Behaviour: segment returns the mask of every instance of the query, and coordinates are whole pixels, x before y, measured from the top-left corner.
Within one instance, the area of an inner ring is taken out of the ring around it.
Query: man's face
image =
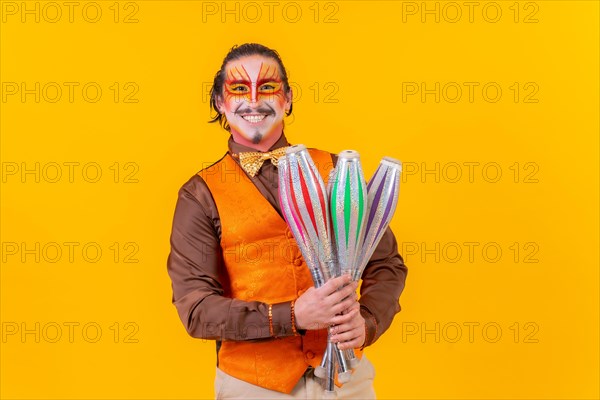
[[[285,113],[291,107],[291,95],[285,95],[278,64],[274,59],[256,55],[244,57],[230,62],[226,65],[224,87],[221,101],[217,104],[220,112],[225,115],[230,126],[233,138],[236,142],[265,151],[278,140],[281,135]]]

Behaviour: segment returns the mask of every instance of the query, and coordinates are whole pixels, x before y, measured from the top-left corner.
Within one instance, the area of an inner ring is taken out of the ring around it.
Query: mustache
[[[240,105],[241,106],[237,109],[236,109],[234,113],[237,114],[267,114],[267,115],[271,114],[275,114],[274,110],[270,107],[265,105],[259,106],[258,108],[254,109],[251,108],[246,106]]]

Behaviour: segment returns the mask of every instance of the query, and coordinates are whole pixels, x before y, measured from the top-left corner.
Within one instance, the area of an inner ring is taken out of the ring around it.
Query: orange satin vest
[[[199,172],[210,190],[216,204],[221,223],[221,245],[224,265],[229,282],[225,296],[247,301],[257,301],[273,304],[294,300],[313,285],[311,275],[292,234],[285,221],[264,197],[233,158],[229,154],[212,166]],[[290,393],[309,365],[315,367],[320,364],[327,342],[327,329],[306,331],[305,335],[279,337],[256,341],[223,341],[218,354],[219,368],[230,375],[255,385],[280,392]],[[331,154],[313,148],[308,150],[326,184],[332,166]],[[268,327],[235,327],[239,329],[268,329]]]

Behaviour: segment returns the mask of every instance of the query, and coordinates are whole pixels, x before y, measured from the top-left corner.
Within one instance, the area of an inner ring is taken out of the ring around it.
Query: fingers
[[[357,302],[347,313],[334,317],[332,321],[336,324],[330,328],[330,338],[333,343],[337,343],[338,348],[342,350],[361,347],[365,340],[365,322],[360,313],[360,307]]]
[[[344,315],[355,309],[360,307],[360,305],[357,301],[355,297],[350,297],[339,303],[337,304],[332,307],[332,310],[335,315],[339,314]]]
[[[354,297],[354,301],[351,306],[352,307],[347,308],[347,309],[342,311],[341,314],[347,314],[353,311],[354,311],[355,308],[359,309],[360,308],[360,304],[358,301],[359,297],[358,294],[355,293],[353,299]]]
[[[343,316],[349,314],[351,311],[359,308],[358,297],[356,290],[358,282],[352,281],[350,275],[345,275],[331,279],[320,288],[310,288],[300,296],[296,302],[296,324],[303,326],[312,323],[320,325],[328,325],[346,323],[351,317],[346,316],[342,318],[337,318],[337,315]]]
[[[359,347],[364,341],[364,330],[359,327],[356,327],[352,329],[342,332],[336,334],[331,336],[332,343],[338,343],[338,348],[342,349],[349,348]]]
[[[355,302],[348,311],[343,314],[335,315],[330,321],[330,325],[343,325],[351,321],[356,318],[357,314],[359,314],[360,310],[360,304]]]
[[[344,287],[337,291],[329,295],[329,299],[334,304],[340,303],[343,299],[350,298],[351,302],[356,301],[356,293],[355,293],[358,283],[356,282],[352,282]],[[340,313],[343,309],[339,311]]]
[[[329,296],[334,293],[335,293],[342,287],[346,285],[351,282],[351,276],[348,274],[338,277],[330,279],[320,288],[325,296]]]
[[[347,313],[354,308],[359,307],[358,301],[358,295],[356,294],[357,282],[351,282],[337,291],[330,294],[325,300],[325,307],[330,313],[329,321],[330,321],[338,315],[338,314]],[[344,319],[341,321],[345,321],[348,319]]]
[[[361,336],[349,341],[338,343],[337,345],[340,350],[352,349],[361,347],[362,346],[364,342],[364,338]]]

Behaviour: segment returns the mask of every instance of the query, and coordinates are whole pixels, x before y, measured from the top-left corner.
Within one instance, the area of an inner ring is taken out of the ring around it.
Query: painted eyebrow
[[[263,78],[265,79],[261,79],[257,82],[257,86],[259,86],[265,83],[275,82],[276,83],[282,83],[282,81],[281,80],[276,78],[272,79],[268,78]]]
[[[237,84],[245,84],[249,86],[250,86],[252,82],[245,80],[235,79],[237,80],[227,80],[226,83],[230,85]],[[261,86],[263,84],[272,82],[277,83],[282,83],[282,81],[278,79],[262,79],[258,81],[257,86]]]
[[[227,80],[226,83],[230,85],[235,84],[245,84],[249,86],[250,86],[251,82],[247,80],[239,79],[235,79],[237,80]]]

